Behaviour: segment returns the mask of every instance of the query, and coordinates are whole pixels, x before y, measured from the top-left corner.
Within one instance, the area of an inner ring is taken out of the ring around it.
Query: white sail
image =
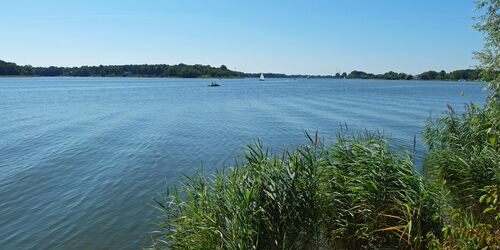
[[[261,73],[260,76],[259,80],[262,81],[266,80],[265,79],[263,73]]]

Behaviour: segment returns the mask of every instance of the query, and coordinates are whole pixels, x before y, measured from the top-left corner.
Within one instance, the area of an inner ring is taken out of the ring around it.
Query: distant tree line
[[[443,70],[439,72],[433,71],[426,71],[419,75],[419,78],[423,80],[476,80],[480,79],[480,70],[476,69],[468,69],[466,70],[459,70],[453,71],[448,73]]]
[[[345,72],[332,75],[292,75],[272,73],[264,73],[266,78],[322,78],[345,79],[372,79],[395,80],[451,80],[455,81],[460,80],[474,81],[480,79],[480,71],[476,69],[468,69],[464,70],[456,70],[448,73],[442,69],[440,72],[434,71],[427,71],[417,75],[415,75],[390,71],[383,74],[374,74],[355,70],[349,73],[349,74]],[[243,77],[259,77],[261,73],[244,73]]]
[[[209,65],[190,65],[182,64],[174,65],[158,64],[150,65],[146,64],[142,65],[126,65],[92,66],[70,67],[54,67],[56,66],[45,67],[19,66],[14,63],[5,62],[0,60],[0,75],[14,75],[37,76],[80,76],[84,77],[89,76],[129,76],[152,77],[172,77],[195,78],[205,77],[210,78],[231,78],[242,77],[243,73],[230,70],[224,65],[217,67],[213,67]]]
[[[18,66],[17,64],[0,60],[0,75],[32,75],[32,71],[31,66]]]
[[[33,67],[29,65],[21,66],[13,63],[0,60],[0,75],[48,76],[103,76],[101,77],[116,76],[159,77],[208,78],[229,78],[252,77],[259,77],[261,73],[244,73],[230,70],[224,65],[217,67],[213,67],[209,65],[188,65],[184,64],[172,65],[161,64],[125,65],[66,67]],[[345,79],[373,79],[396,80],[411,80],[415,79],[426,80],[465,80],[472,81],[480,79],[480,71],[476,69],[467,69],[465,70],[457,70],[449,72],[442,71],[428,71],[415,75],[390,71],[383,74],[378,74],[368,73],[361,71],[353,71],[348,74],[346,72],[333,75],[301,75],[299,74],[291,75],[275,73],[264,73],[266,78],[322,78]]]
[[[361,71],[353,71],[346,76],[346,72],[339,76],[339,73],[336,74],[337,78],[343,78],[345,77],[349,79],[376,79],[395,80],[410,80],[414,79],[414,76],[410,74],[402,73],[398,73],[391,71],[387,72],[383,74],[378,74],[368,73]]]
[[[440,72],[434,71],[427,71],[417,75],[413,75],[404,73],[399,73],[391,71],[387,72],[383,74],[376,74],[368,73],[361,71],[353,71],[349,74],[343,73],[341,76],[338,72],[335,76],[335,78],[361,79],[374,79],[397,80],[411,80],[415,79],[424,80],[450,80],[454,81],[461,80],[474,81],[480,79],[480,70],[476,69],[468,69],[464,70],[458,70],[452,71],[448,73],[442,69]]]

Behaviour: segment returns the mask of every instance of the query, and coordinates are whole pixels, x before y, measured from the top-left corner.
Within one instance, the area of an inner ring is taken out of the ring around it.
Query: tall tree
[[[482,78],[492,79],[489,83],[489,85],[492,90],[492,97],[496,102],[500,96],[499,90],[500,88],[500,13],[500,0],[480,0],[477,4],[477,9],[480,11],[484,11],[483,14],[477,17],[478,21],[474,27],[479,31],[483,33],[485,42],[482,51],[475,52],[475,56],[481,63],[479,67],[482,71]]]

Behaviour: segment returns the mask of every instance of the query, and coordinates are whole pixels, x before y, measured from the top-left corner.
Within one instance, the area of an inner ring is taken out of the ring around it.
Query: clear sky
[[[0,0],[0,59],[35,66],[64,66],[159,63],[172,64],[208,64],[216,66],[224,64],[230,68],[246,72],[269,72],[315,74],[333,74],[338,70],[348,72],[355,69],[376,73],[382,73],[390,70],[417,73],[430,69],[447,71],[468,68],[476,63],[472,58],[472,52],[481,48],[482,36],[472,28],[474,12],[474,0],[313,0],[215,0],[211,1],[195,0],[29,0]]]

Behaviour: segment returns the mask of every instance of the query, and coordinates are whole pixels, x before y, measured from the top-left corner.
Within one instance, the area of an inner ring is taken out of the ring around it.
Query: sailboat
[[[266,80],[265,79],[263,73],[261,73],[260,76],[259,80],[262,81]]]

